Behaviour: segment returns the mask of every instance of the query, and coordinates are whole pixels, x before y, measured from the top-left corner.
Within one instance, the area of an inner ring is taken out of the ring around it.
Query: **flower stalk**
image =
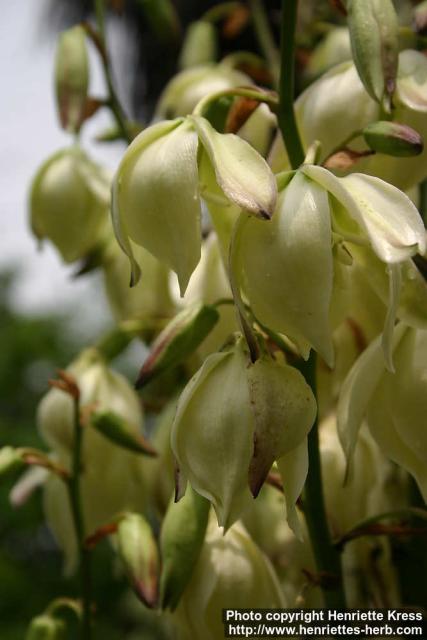
[[[116,121],[119,130],[123,139],[129,143],[132,142],[133,137],[127,125],[126,118],[122,107],[117,95],[112,78],[111,65],[107,49],[105,29],[105,9],[104,0],[94,0],[95,4],[95,10],[99,41],[98,46],[101,56],[104,74],[109,94],[108,105]]]

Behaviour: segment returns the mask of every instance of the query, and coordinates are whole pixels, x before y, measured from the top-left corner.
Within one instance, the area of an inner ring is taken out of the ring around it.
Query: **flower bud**
[[[414,130],[407,126],[395,122],[385,121],[380,121],[369,124],[363,131],[363,136],[370,149],[383,154],[400,157],[407,157],[420,155],[424,148],[422,137]]]
[[[36,617],[32,620],[25,636],[25,640],[65,640],[66,636],[66,630],[65,623],[61,620],[46,614]]]
[[[208,65],[199,66],[180,72],[167,84],[160,97],[155,114],[156,119],[174,118],[191,114],[193,110],[201,99],[210,94],[240,86],[247,86],[252,84],[250,78],[241,72],[222,64],[212,66]]]
[[[390,100],[395,88],[398,60],[398,21],[392,0],[348,0],[347,6],[348,12],[348,19],[353,57],[361,80],[368,94],[375,100],[390,110]]]
[[[210,355],[188,384],[180,398],[172,431],[172,447],[182,473],[196,491],[211,501],[217,514],[219,524],[227,529],[240,515],[248,501],[250,488],[253,495],[257,495],[274,460],[281,460],[290,487],[288,508],[290,515],[298,496],[290,495],[295,492],[294,477],[300,478],[302,465],[294,464],[293,452],[305,446],[305,438],[313,423],[316,411],[315,400],[303,377],[297,370],[264,357],[251,365],[242,339],[229,351]]]
[[[56,53],[55,70],[56,92],[57,103],[61,125],[64,129],[73,133],[77,133],[84,119],[87,98],[89,79],[89,62],[84,28],[79,25],[65,31],[60,35]]]
[[[199,495],[190,488],[178,503],[171,502],[162,525],[160,540],[161,550],[162,568],[160,588],[161,607],[175,609],[193,573],[194,567],[199,557],[205,536],[210,506],[209,501]]]
[[[55,154],[44,163],[33,180],[30,197],[30,207],[31,225],[34,235],[40,240],[49,239],[59,252],[63,260],[68,263],[84,258],[102,241],[108,221],[108,209],[110,197],[110,184],[105,172],[96,165],[77,147],[71,147]]]
[[[241,525],[235,524],[225,535],[212,520],[209,525],[206,540],[191,581],[184,593],[174,618],[183,632],[192,638],[202,638],[206,640],[216,640],[224,636],[224,630],[222,609],[227,608],[279,608],[284,606],[284,598],[272,565],[251,539]]]
[[[153,608],[157,601],[159,562],[157,546],[150,525],[140,514],[129,513],[120,519],[117,532],[117,551],[124,565],[126,573],[136,594],[148,607]]]
[[[217,36],[215,26],[210,22],[202,20],[198,20],[190,24],[185,35],[185,39],[179,60],[179,65],[180,69],[186,69],[213,62],[217,59]]]
[[[175,42],[180,37],[180,25],[179,18],[172,0],[142,0],[138,3],[144,12],[145,18],[149,24],[150,28],[159,40],[163,43],[170,46],[171,42]]]
[[[215,307],[196,303],[179,312],[175,317],[159,335],[154,342],[147,358],[141,370],[136,384],[137,388],[141,387],[163,372],[179,364],[192,354],[203,341],[218,321],[219,314]]]
[[[21,469],[25,464],[24,460],[20,454],[19,450],[9,446],[5,446],[0,449],[0,477],[4,477],[12,473],[16,470]]]

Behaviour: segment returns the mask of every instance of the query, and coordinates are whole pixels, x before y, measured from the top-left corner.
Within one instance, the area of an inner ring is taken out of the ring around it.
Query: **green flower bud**
[[[187,638],[203,638],[207,640],[217,640],[224,636],[222,608],[279,608],[284,606],[284,598],[273,568],[269,561],[254,543],[241,525],[236,524],[225,534],[211,521],[203,548],[191,581],[184,593],[174,618]]]
[[[5,446],[0,449],[0,477],[6,476],[11,473],[22,468],[25,464],[20,454],[19,450],[9,446]]]
[[[55,69],[55,78],[57,103],[61,125],[66,130],[76,134],[84,120],[89,81],[89,65],[85,31],[82,26],[76,26],[65,31],[60,35],[56,52]]]
[[[407,126],[395,122],[385,121],[378,121],[367,126],[363,131],[363,137],[370,148],[374,151],[388,155],[400,157],[407,157],[421,155],[424,146],[422,138],[416,131]]]
[[[138,0],[138,4],[143,9],[146,20],[149,24],[150,28],[159,40],[168,45],[178,39],[180,35],[180,25],[179,18],[172,0]]]
[[[210,355],[185,389],[180,398],[172,431],[172,448],[182,473],[196,491],[211,501],[217,514],[219,524],[227,529],[242,513],[249,498],[249,488],[256,497],[274,460],[281,459],[290,488],[289,492],[288,516],[291,512],[297,499],[293,478],[301,476],[301,464],[294,464],[293,452],[305,446],[305,438],[313,423],[316,411],[315,400],[302,375],[293,368],[263,357],[252,365],[241,338],[231,351]]]
[[[190,277],[199,261],[201,240],[200,227],[201,204],[199,194],[197,156],[199,138],[215,171],[217,183],[230,201],[261,217],[270,217],[276,201],[277,189],[274,177],[264,159],[248,144],[234,135],[221,135],[202,117],[190,116],[185,120],[168,121],[155,124],[141,133],[128,148],[117,173],[113,188],[113,223],[118,242],[131,261],[133,284],[138,280],[139,267],[132,251],[131,241],[143,247],[177,273],[181,294],[185,292]]]
[[[219,313],[214,307],[196,303],[181,311],[176,316],[159,335],[154,342],[147,358],[141,370],[136,384],[137,388],[143,386],[163,372],[185,361],[197,348],[203,341],[218,321]]]
[[[193,573],[194,567],[199,557],[204,540],[208,519],[210,504],[206,499],[196,493],[190,488],[178,503],[171,502],[162,525],[160,540],[162,567],[160,586],[160,596],[162,608],[175,609]]]
[[[117,532],[117,551],[124,565],[126,573],[137,596],[150,608],[154,607],[157,601],[159,562],[157,546],[150,525],[140,514],[129,513],[120,520]]]
[[[167,84],[161,95],[157,106],[155,115],[156,119],[171,118],[189,115],[202,98],[210,94],[240,86],[247,86],[253,83],[251,79],[243,73],[222,64],[212,66],[203,65],[180,72]]]
[[[178,65],[182,69],[186,69],[213,62],[217,59],[217,36],[215,26],[210,22],[202,20],[198,20],[190,24],[186,33],[183,47],[180,56]]]
[[[65,623],[61,620],[48,615],[40,615],[32,620],[25,636],[25,640],[65,640],[66,636],[66,630]]]
[[[65,262],[70,263],[85,258],[103,239],[108,221],[108,209],[110,197],[110,181],[106,174],[96,165],[76,146],[56,153],[43,164],[33,180],[30,197],[30,207],[31,225],[34,235],[40,240],[47,238],[56,248]]]
[[[399,44],[398,27],[398,21],[392,0],[348,0],[347,6],[348,12],[348,19],[353,57],[361,80],[368,94],[379,103],[383,103],[390,110],[390,99],[394,92],[397,72]]]

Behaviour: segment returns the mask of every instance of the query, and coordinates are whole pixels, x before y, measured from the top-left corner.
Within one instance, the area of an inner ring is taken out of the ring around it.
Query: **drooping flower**
[[[427,349],[427,330],[414,329],[400,323],[396,329],[393,341],[394,374],[386,370],[381,355],[380,340],[376,339],[362,354],[351,369],[342,387],[337,413],[340,438],[351,470],[352,458],[362,422],[365,418],[371,434],[385,455],[409,472],[415,479],[425,500],[427,500],[427,442],[426,438],[427,392],[427,369],[426,365]]]
[[[157,123],[141,133],[128,148],[116,175],[113,188],[113,223],[119,244],[130,259],[134,283],[139,277],[139,268],[132,251],[131,241],[143,247],[177,273],[182,296],[200,257],[201,236],[200,225],[201,207],[198,174],[198,151],[199,141],[214,171],[218,185],[229,200],[255,215],[268,218],[274,210],[277,193],[276,182],[265,160],[247,143],[233,134],[220,134],[201,116],[190,116],[186,118]]]
[[[48,239],[59,252],[64,262],[70,263],[84,258],[103,241],[108,223],[108,212],[110,197],[110,178],[106,172],[88,158],[84,152],[77,147],[71,147],[56,153],[43,164],[33,180],[30,197],[30,219],[32,231],[38,240]]]
[[[193,489],[210,500],[216,511],[219,524],[227,528],[239,517],[251,495],[257,495],[275,459],[284,478],[288,522],[293,529],[300,532],[295,507],[307,474],[307,449],[306,438],[315,418],[316,406],[313,394],[300,372],[265,355],[252,364],[241,337],[231,350],[209,355],[201,368],[190,381],[180,398],[172,430],[172,448],[178,463],[181,476],[189,481]]]
[[[277,209],[272,220],[266,223],[248,217],[241,222],[236,243],[238,279],[256,317],[265,325],[278,332],[288,335],[306,358],[311,347],[318,351],[329,365],[333,365],[332,325],[332,301],[339,282],[337,268],[342,260],[333,259],[333,246],[343,246],[348,260],[352,262],[352,246],[361,244],[369,247],[373,253],[388,269],[390,283],[389,310],[385,325],[384,342],[390,368],[389,344],[399,300],[402,264],[417,252],[425,250],[425,234],[423,222],[416,209],[407,196],[394,187],[377,178],[360,174],[355,174],[339,179],[323,167],[304,164],[299,171],[288,175],[286,185],[280,192]]]
[[[217,640],[225,634],[221,611],[225,608],[238,608],[245,607],[267,608],[284,607],[285,601],[277,577],[270,562],[251,539],[241,524],[236,524],[224,535],[223,531],[211,520],[205,541],[191,581],[184,593],[180,604],[173,618],[186,640],[202,638],[206,640]]]

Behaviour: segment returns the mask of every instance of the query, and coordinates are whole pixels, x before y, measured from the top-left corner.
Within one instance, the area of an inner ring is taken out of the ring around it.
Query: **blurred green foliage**
[[[69,339],[66,317],[51,316],[32,317],[21,315],[13,310],[9,300],[14,277],[11,273],[0,275],[0,445],[29,445],[46,449],[37,432],[35,414],[39,399],[47,390],[49,378],[53,377],[57,368],[65,367],[81,346]],[[0,640],[23,640],[29,620],[43,611],[53,599],[62,596],[74,597],[79,591],[75,578],[68,579],[63,577],[61,554],[44,522],[41,489],[37,490],[21,508],[11,507],[8,494],[19,475],[0,483]],[[105,541],[94,552],[94,594],[97,605],[97,619],[95,640],[117,640],[141,638],[161,640],[162,634],[158,627],[157,616],[145,611],[129,591],[117,568],[110,545]],[[69,623],[69,638],[77,638],[77,633],[72,616],[66,616]]]

